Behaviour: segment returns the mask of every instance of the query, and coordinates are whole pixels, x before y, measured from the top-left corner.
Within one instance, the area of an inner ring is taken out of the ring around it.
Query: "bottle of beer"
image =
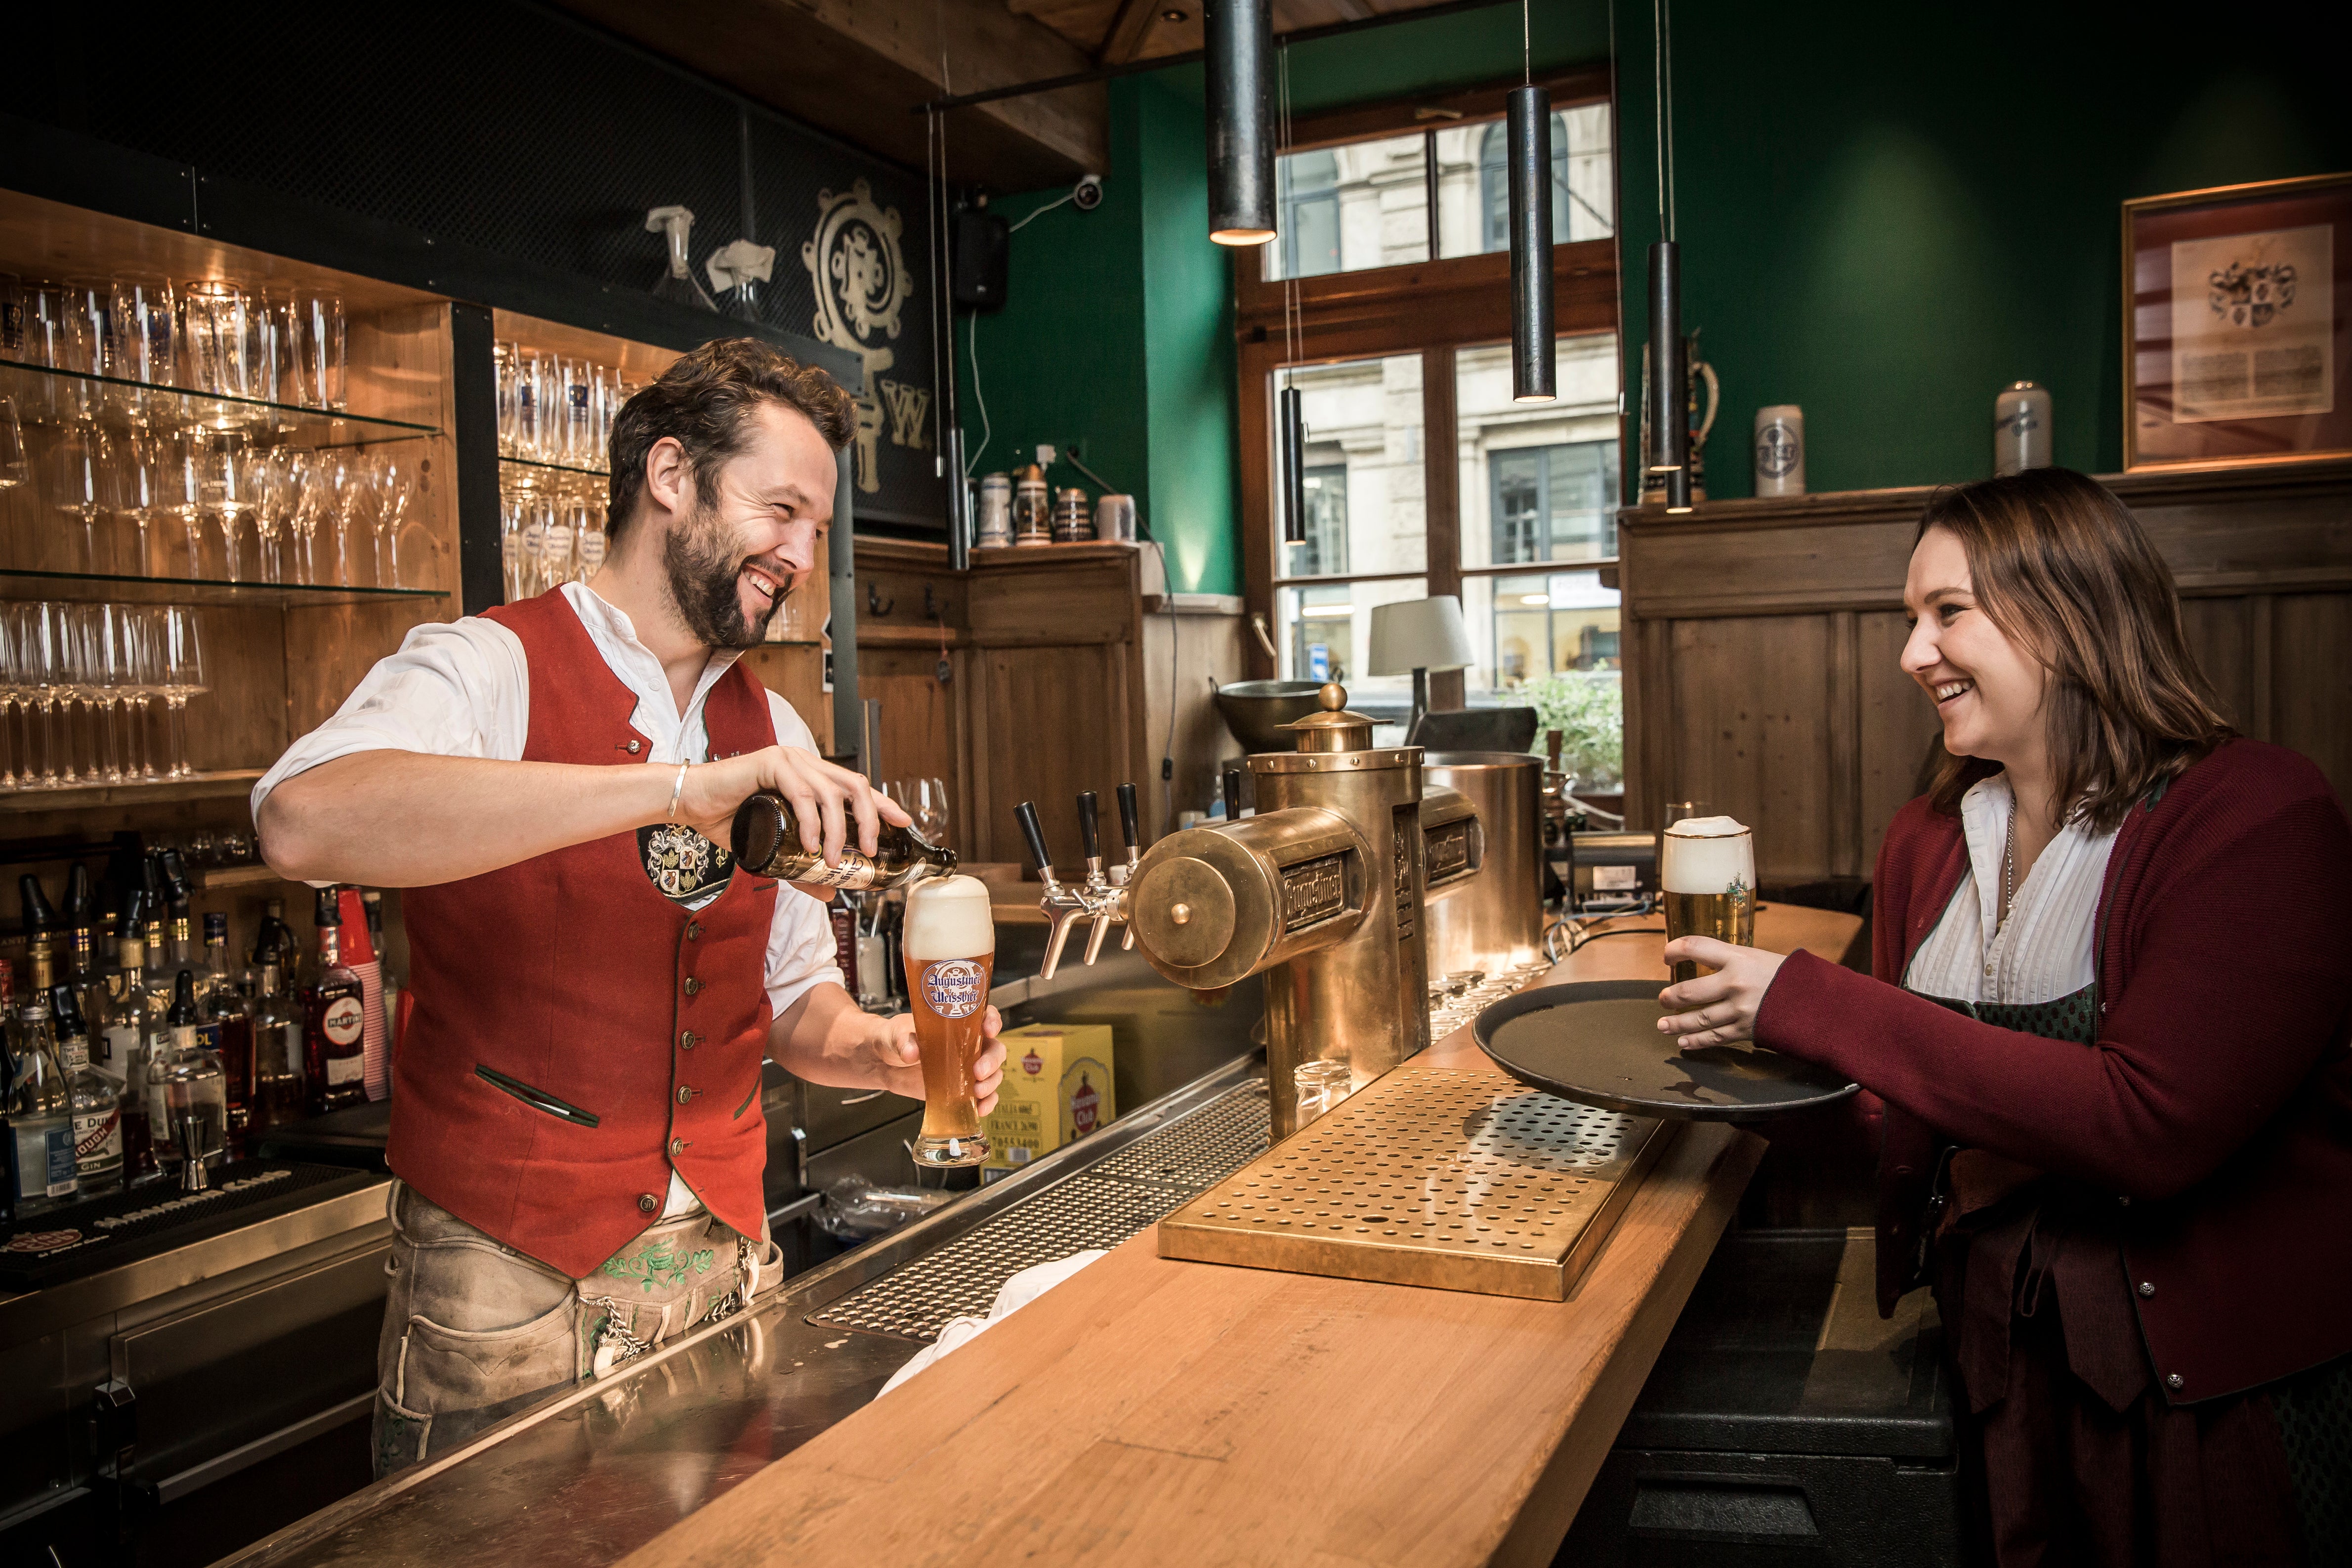
[[[854,830],[837,865],[826,866],[819,841],[803,838],[799,823],[786,802],[773,792],[761,791],[745,798],[734,816],[730,847],[739,864],[750,873],[796,882],[854,890],[866,890],[903,886],[926,878],[950,876],[959,861],[954,851],[931,845],[908,829],[885,822],[878,825],[877,853],[869,858],[856,847]]]

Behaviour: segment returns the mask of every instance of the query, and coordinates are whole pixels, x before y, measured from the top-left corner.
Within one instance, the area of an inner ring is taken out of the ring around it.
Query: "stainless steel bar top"
[[[749,1312],[694,1333],[496,1427],[465,1448],[365,1489],[224,1561],[239,1565],[473,1563],[590,1568],[614,1562],[870,1402],[886,1381],[920,1348],[918,1340],[807,1321],[894,1269],[963,1240],[991,1222],[1040,1200],[1055,1201],[1101,1176],[1100,1167],[1158,1139],[1184,1137],[1186,1121],[1264,1073],[1263,1056],[1244,1056],[1036,1163],[793,1281]],[[1171,1185],[1166,1208],[1182,1201]]]

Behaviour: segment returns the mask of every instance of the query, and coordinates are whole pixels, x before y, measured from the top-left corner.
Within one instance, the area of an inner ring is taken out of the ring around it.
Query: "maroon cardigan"
[[[2279,746],[2231,741],[2126,816],[2106,869],[2098,914],[2099,1041],[2089,1048],[1991,1026],[1898,989],[1898,982],[1969,868],[1961,824],[1915,798],[1894,819],[1877,859],[1874,980],[1800,952],[1782,964],[1758,1013],[1759,1042],[1847,1073],[1886,1102],[1880,1171],[1879,1294],[1883,1312],[1901,1288],[1939,1140],[1987,1150],[2116,1196],[2125,1265],[2150,1361],[2173,1404],[2238,1394],[2352,1351],[2352,826],[2323,774],[2305,757]]]

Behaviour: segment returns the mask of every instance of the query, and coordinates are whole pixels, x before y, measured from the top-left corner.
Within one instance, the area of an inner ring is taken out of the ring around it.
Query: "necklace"
[[[2012,908],[2015,895],[2014,846],[2015,833],[2013,819],[2004,841],[2003,881],[2001,907],[1996,929],[2004,924]]]

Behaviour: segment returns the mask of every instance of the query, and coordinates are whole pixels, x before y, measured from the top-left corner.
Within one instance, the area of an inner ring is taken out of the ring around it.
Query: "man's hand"
[[[878,1085],[891,1092],[920,1100],[926,1094],[913,1016],[909,1013],[873,1020],[877,1029],[873,1054]],[[983,1012],[982,1048],[973,1065],[972,1086],[980,1114],[984,1117],[992,1111],[997,1100],[1006,1052],[998,1037],[1002,1026],[1001,1014],[992,1005]]]
[[[1786,955],[1694,935],[1670,942],[1664,952],[1667,963],[1692,962],[1715,967],[1716,973],[1666,987],[1659,994],[1661,1005],[1689,1010],[1662,1018],[1657,1026],[1662,1033],[1678,1036],[1677,1045],[1684,1052],[1753,1039],[1757,1011]]]
[[[719,846],[730,843],[732,817],[743,800],[763,789],[783,797],[799,825],[803,842],[820,842],[826,865],[837,865],[850,840],[850,825],[855,822],[856,847],[870,857],[877,849],[879,820],[908,827],[912,820],[899,805],[878,792],[863,775],[831,763],[805,749],[777,746],[689,767],[687,773],[677,808],[677,818]],[[667,769],[675,776],[673,764],[654,764]]]

